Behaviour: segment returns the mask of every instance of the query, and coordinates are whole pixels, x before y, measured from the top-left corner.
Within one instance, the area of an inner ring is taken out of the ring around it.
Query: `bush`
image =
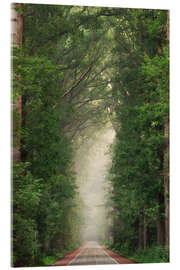
[[[39,181],[34,179],[28,169],[29,163],[17,163],[14,165],[13,176],[13,232],[13,260],[12,262],[13,266],[32,266],[35,264],[36,256],[39,247],[37,240],[37,233],[36,214],[38,210],[39,200],[40,202],[41,191]]]
[[[169,250],[163,246],[152,246],[152,247],[144,249],[139,249],[133,258],[137,261],[141,263],[158,263],[169,262]]]
[[[57,258],[53,256],[49,256],[42,259],[42,264],[48,266],[52,265],[57,259]]]

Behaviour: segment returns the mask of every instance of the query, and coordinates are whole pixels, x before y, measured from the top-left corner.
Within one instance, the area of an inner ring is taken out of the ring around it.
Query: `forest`
[[[110,123],[115,132],[115,139],[111,148],[112,162],[107,181],[112,185],[109,193],[112,223],[109,228],[107,239],[101,239],[102,243],[118,253],[142,263],[161,262],[169,262],[169,14],[169,10],[74,6],[31,4],[11,4],[16,16],[13,22],[18,24],[11,47],[12,91],[13,144],[12,149],[13,160],[12,165],[12,265],[16,267],[50,265],[58,258],[62,258],[68,253],[81,245],[82,204],[78,191],[77,176],[74,170],[74,160],[77,150],[83,142]]]

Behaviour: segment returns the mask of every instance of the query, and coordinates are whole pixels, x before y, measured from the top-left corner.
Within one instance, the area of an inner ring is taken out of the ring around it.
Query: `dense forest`
[[[169,12],[165,10],[91,7],[29,4],[13,4],[19,24],[16,32],[18,39],[12,46],[13,155],[12,194],[12,266],[34,266],[51,264],[51,259],[59,258],[80,245],[81,202],[79,198],[76,177],[73,167],[74,156],[79,145],[89,136],[110,122],[117,134],[112,149],[112,164],[109,174],[109,180],[112,186],[110,197],[113,208],[111,215],[113,222],[109,232],[110,236],[104,244],[122,254],[133,257],[142,262],[168,262],[169,238],[169,181],[168,174],[169,154],[168,150],[169,128]]]

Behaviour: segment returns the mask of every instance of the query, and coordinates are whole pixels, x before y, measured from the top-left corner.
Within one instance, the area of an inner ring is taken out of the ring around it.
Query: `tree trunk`
[[[169,121],[167,120],[166,124],[165,122],[164,131],[165,142],[164,155],[163,174],[164,180],[164,195],[165,213],[165,246],[168,246],[169,244]],[[169,11],[167,11],[167,26],[166,30],[167,40],[169,43]],[[167,94],[167,104],[168,102],[168,92]]]
[[[139,226],[138,239],[138,248],[142,248],[143,246],[143,226],[139,221]]]
[[[164,190],[165,208],[165,245],[168,246],[169,244],[169,121],[167,121],[165,125],[164,131],[164,135],[166,140],[166,144],[164,152]],[[169,28],[170,14],[168,10],[167,27],[167,39],[169,42]]]
[[[143,248],[145,249],[147,246],[147,218],[144,214],[144,218],[143,233]]]
[[[168,174],[169,162],[169,151],[168,142],[169,126],[169,122],[167,121],[165,125],[164,131],[164,135],[165,137],[166,143],[164,151],[164,167],[163,171],[164,181],[164,194],[165,212],[165,245],[168,246],[169,244],[169,178]]]
[[[164,239],[163,234],[164,236],[164,231],[163,227],[164,223],[162,221],[160,217],[158,217],[156,222],[157,234],[157,245],[160,246],[164,245]]]
[[[18,47],[22,46],[23,32],[23,17],[21,12],[18,12],[14,9],[20,6],[21,4],[16,3],[12,3],[11,6],[11,38],[12,46],[16,46]],[[22,116],[22,98],[23,97],[19,96],[15,104],[13,104],[13,109],[17,109],[18,112],[20,117],[19,119],[19,123],[15,123],[15,121],[14,120],[13,125],[20,124],[21,126]],[[14,147],[13,150],[13,161],[20,161],[21,159],[21,157],[19,147]],[[17,142],[17,145],[21,144],[20,143],[20,138],[13,138],[13,140]]]
[[[22,97],[22,105],[21,109],[22,113],[21,111],[22,116],[21,121],[21,128],[24,129],[26,125],[26,114],[25,110],[26,102],[26,97],[24,94]],[[27,156],[28,154],[26,149],[25,148],[25,142],[23,137],[21,137],[20,140],[20,152],[21,160],[22,162],[26,162],[27,160]]]
[[[164,227],[165,221],[163,217],[161,216],[162,210],[160,209],[164,204],[164,195],[163,193],[159,193],[158,195],[157,202],[159,206],[158,216],[157,217],[156,224],[157,240],[157,245],[159,246],[164,245],[165,235],[164,236],[165,232]],[[163,166],[163,161],[162,164]]]

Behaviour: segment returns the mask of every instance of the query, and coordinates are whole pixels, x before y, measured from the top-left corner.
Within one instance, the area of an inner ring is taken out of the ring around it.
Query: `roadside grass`
[[[72,252],[80,246],[78,245],[74,245],[72,246],[67,249],[62,250],[61,252],[57,251],[57,250],[53,252],[53,255],[47,256],[45,256],[42,260],[43,267],[44,266],[52,266],[52,264],[59,260],[63,259],[65,256]]]
[[[166,248],[163,246],[153,246],[145,249],[141,249],[137,250],[137,251],[131,258],[131,259],[136,261],[140,263],[165,263],[169,262],[169,255],[168,248]]]
[[[135,251],[128,249],[128,247],[126,246],[120,248],[119,246],[113,247],[112,242],[111,244],[107,244],[106,242],[105,246],[121,256],[126,257],[126,258],[138,263],[168,263],[169,261],[169,248],[162,246],[160,246],[154,245],[145,249],[138,249]]]
[[[42,261],[43,265],[46,266],[51,265],[58,259],[56,257],[52,256],[48,256],[42,259]]]
[[[63,259],[69,252],[70,254],[70,250],[64,250],[60,252],[57,252],[53,255],[51,256],[47,256],[42,259],[42,264],[45,266],[50,266],[57,261]]]

